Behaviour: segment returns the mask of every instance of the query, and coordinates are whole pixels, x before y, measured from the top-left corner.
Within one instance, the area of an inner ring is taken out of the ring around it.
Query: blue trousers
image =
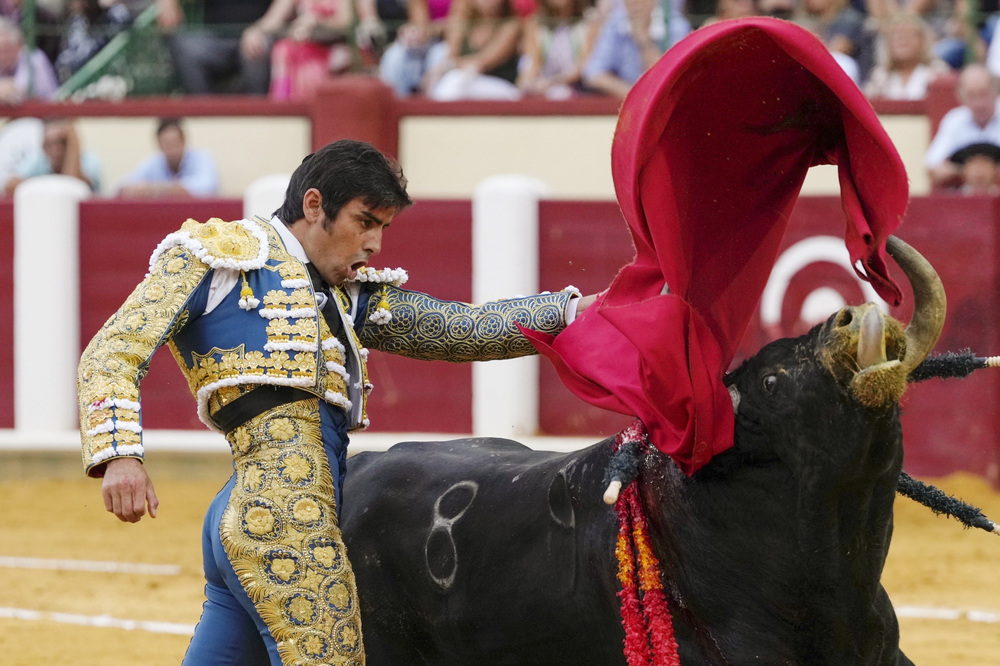
[[[236,482],[235,472],[212,501],[205,518],[202,537],[203,565],[206,579],[205,596],[202,615],[183,661],[183,666],[282,666],[275,640],[241,585],[221,542],[220,524]],[[346,418],[342,410],[321,402],[320,411],[324,448],[326,452],[334,485],[338,516],[341,504],[341,490],[346,469],[346,454],[348,439],[346,432]]]
[[[235,473],[213,500],[206,516],[203,532],[203,563],[206,580],[203,612],[183,662],[185,666],[213,666],[227,664],[253,666],[281,665],[276,643],[242,587],[222,546],[219,534],[219,525],[235,482]]]

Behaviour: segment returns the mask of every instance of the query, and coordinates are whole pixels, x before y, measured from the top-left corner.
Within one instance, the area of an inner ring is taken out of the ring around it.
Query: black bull
[[[918,277],[897,257],[914,286],[918,312],[906,330],[870,305],[843,309],[803,337],[769,344],[725,379],[737,397],[735,445],[689,478],[667,457],[654,452],[640,458],[640,486],[684,664],[909,664],[898,648],[898,624],[880,579],[892,532],[892,507],[902,463],[902,438],[897,404],[909,373],[935,344],[944,315],[943,293],[936,277]],[[349,460],[342,527],[358,583],[368,664],[514,664],[624,664],[614,549],[618,524],[613,510],[602,501],[604,474],[611,455],[608,441],[568,454],[538,452],[503,439],[469,439],[444,442],[398,444],[385,453],[363,453]]]

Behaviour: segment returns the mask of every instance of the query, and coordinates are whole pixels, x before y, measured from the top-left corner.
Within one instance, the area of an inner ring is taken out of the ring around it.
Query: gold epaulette
[[[150,267],[154,266],[161,253],[174,246],[183,246],[202,262],[215,269],[224,268],[244,271],[258,269],[264,266],[268,258],[269,251],[267,234],[256,222],[249,220],[227,222],[217,218],[212,218],[203,224],[191,219],[185,221],[180,230],[167,236],[158,246],[150,258]]]

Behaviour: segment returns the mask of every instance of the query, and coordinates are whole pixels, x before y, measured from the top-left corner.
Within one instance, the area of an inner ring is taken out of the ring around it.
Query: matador
[[[234,456],[234,474],[208,507],[203,538],[206,601],[184,664],[365,664],[356,585],[338,525],[349,431],[368,426],[364,403],[372,388],[367,375],[368,348],[424,359],[466,361],[511,358],[534,352],[517,325],[555,335],[592,299],[571,290],[475,305],[441,300],[402,287],[405,271],[370,268],[367,261],[380,250],[383,230],[410,202],[400,168],[366,143],[339,140],[308,156],[292,175],[284,202],[271,219],[189,221],[162,241],[152,255],[148,274],[88,345],[81,360],[78,378],[84,465],[89,476],[102,476],[105,507],[124,521],[137,522],[147,511],[154,516],[159,501],[144,466],[139,385],[154,351],[166,343],[189,382],[202,422],[225,435]]]

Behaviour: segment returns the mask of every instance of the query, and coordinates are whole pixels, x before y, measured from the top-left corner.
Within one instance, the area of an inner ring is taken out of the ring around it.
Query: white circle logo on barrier
[[[814,236],[794,244],[781,253],[774,266],[761,298],[760,311],[761,324],[765,327],[780,326],[784,301],[789,285],[796,275],[811,264],[822,262],[830,263],[841,267],[858,283],[867,300],[876,303],[887,314],[890,307],[875,291],[871,284],[859,278],[851,264],[843,239],[832,236]],[[815,325],[848,303],[838,290],[828,286],[822,286],[809,293],[804,300],[798,317],[804,322]]]

